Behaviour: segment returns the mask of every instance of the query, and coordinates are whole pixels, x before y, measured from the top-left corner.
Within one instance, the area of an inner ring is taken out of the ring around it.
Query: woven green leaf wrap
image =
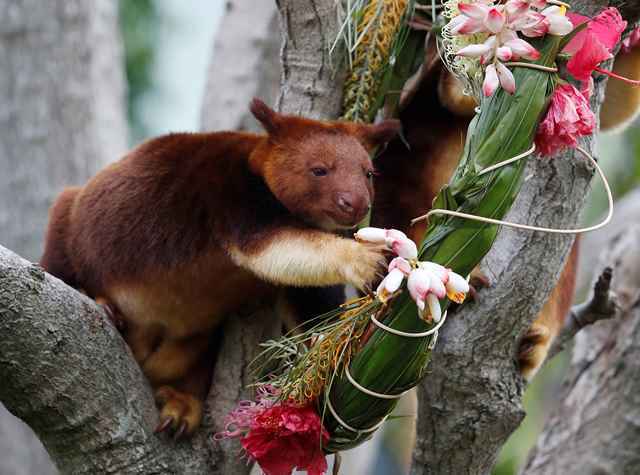
[[[511,96],[500,89],[491,97],[482,100],[480,113],[474,118],[469,127],[467,141],[460,163],[449,185],[443,188],[436,199],[434,208],[444,208],[501,220],[509,210],[520,188],[526,160],[520,160],[478,177],[480,170],[525,152],[531,147],[539,121],[546,109],[556,80],[552,73],[518,66],[514,71],[517,87],[516,93]],[[433,335],[421,338],[410,338],[395,335],[376,327],[373,334],[359,351],[350,359],[350,373],[358,383],[369,390],[384,394],[398,394],[415,386],[425,374],[430,358]],[[488,252],[498,232],[498,226],[452,217],[432,217],[420,250],[420,260],[429,260],[449,267],[456,273],[467,276]],[[373,427],[392,411],[397,401],[368,395],[356,388],[341,371],[325,395],[340,418],[353,428],[366,429]],[[415,304],[406,290],[392,302],[392,308],[384,321],[385,325],[404,332],[419,333],[432,328],[418,318]],[[324,415],[324,423],[332,438],[325,450],[331,452],[352,448],[371,436],[372,432],[350,430],[339,423],[329,410],[323,411],[325,400],[320,399],[318,408]],[[536,45],[542,55],[536,64],[554,66],[561,38],[549,36]]]

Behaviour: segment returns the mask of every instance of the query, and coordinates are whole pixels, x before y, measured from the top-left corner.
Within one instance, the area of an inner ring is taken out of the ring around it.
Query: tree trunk
[[[82,183],[110,161],[117,159],[126,149],[127,138],[123,104],[124,84],[120,43],[117,28],[117,2],[102,0],[90,2],[78,0],[31,0],[13,1],[5,0],[0,15],[0,110],[0,170],[0,201],[9,205],[0,207],[0,242],[31,260],[38,259],[42,252],[42,242],[49,206],[65,185]]]
[[[569,368],[562,391],[558,398],[559,403],[550,416],[534,450],[522,473],[528,475],[567,473],[636,474],[640,463],[640,321],[640,251],[637,246],[640,239],[640,215],[631,220],[623,212],[610,227],[618,232],[601,232],[598,241],[606,239],[603,247],[589,249],[604,249],[597,263],[592,268],[598,273],[605,266],[613,266],[613,288],[620,300],[621,311],[616,318],[586,328],[577,334]],[[640,206],[639,190],[625,198],[620,207],[630,209]]]
[[[260,126],[249,112],[248,105],[252,97],[258,97],[270,104],[274,103],[278,95],[280,83],[279,51],[282,41],[278,11],[275,4],[268,1],[235,0],[226,2],[226,10],[220,24],[214,45],[202,110],[202,130],[238,130],[261,131]]]

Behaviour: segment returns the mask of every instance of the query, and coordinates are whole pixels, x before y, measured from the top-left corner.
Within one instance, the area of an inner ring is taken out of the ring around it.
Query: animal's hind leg
[[[203,401],[210,384],[214,360],[213,351],[209,339],[209,335],[203,335],[178,341],[164,342],[145,362],[143,366],[144,371],[154,383],[156,400],[160,413],[160,417],[156,432],[161,432],[171,428],[174,432],[174,438],[177,439],[184,435],[191,435],[201,423],[203,412]]]

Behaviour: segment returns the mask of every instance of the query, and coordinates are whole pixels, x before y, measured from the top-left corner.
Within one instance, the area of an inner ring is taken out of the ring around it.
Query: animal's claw
[[[155,434],[163,432],[172,425],[174,421],[173,417],[168,416],[170,417],[166,417],[162,420],[161,421],[155,429],[154,432]]]
[[[185,433],[188,427],[188,423],[183,421],[180,425],[176,431],[173,436],[173,439],[176,441],[180,439]]]

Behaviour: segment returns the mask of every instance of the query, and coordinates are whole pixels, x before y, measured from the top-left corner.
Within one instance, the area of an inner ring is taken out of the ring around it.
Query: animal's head
[[[251,112],[263,126],[268,135],[267,140],[251,155],[251,168],[262,176],[273,194],[293,214],[316,226],[331,230],[354,227],[367,215],[374,197],[373,184],[374,168],[370,158],[371,151],[392,139],[400,130],[400,121],[390,120],[373,125],[344,122],[326,122],[279,114],[257,99],[251,102]]]

